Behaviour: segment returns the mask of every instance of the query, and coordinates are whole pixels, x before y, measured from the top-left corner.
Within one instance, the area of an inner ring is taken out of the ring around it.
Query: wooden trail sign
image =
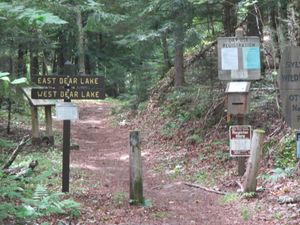
[[[289,126],[295,129],[300,129],[300,48],[294,46],[292,47],[288,47],[284,50],[280,64],[280,73],[278,77],[278,80],[280,92],[280,97],[282,102],[283,110],[283,115],[285,120]]]
[[[104,78],[100,76],[79,76],[75,75],[75,67],[71,62],[66,62],[63,69],[62,73],[69,75],[45,76],[39,76],[33,77],[33,82],[40,86],[47,87],[45,88],[33,88],[31,91],[31,97],[34,99],[64,99],[64,104],[58,105],[57,104],[58,118],[63,120],[63,145],[62,180],[62,192],[69,192],[70,157],[70,145],[71,127],[71,123],[70,119],[77,119],[78,113],[76,106],[71,104],[71,99],[105,99]]]
[[[222,37],[218,38],[218,76],[220,80],[256,80],[260,79],[261,73],[260,50],[260,42],[259,37],[254,37]]]
[[[83,87],[86,89],[80,88],[82,89],[61,89],[63,88],[57,89],[44,88],[46,89],[38,88],[36,88],[31,90],[31,94],[32,98],[41,99],[104,99],[105,97],[105,93],[104,88],[100,89],[97,90],[93,89],[92,90],[87,87]]]
[[[67,86],[74,87],[81,87],[83,86],[88,88],[89,90],[94,89],[104,89],[104,77],[102,76],[71,76],[65,75],[61,76],[61,75],[57,76],[54,75],[50,76],[34,76],[32,79],[33,82],[40,86],[53,87],[63,87]]]

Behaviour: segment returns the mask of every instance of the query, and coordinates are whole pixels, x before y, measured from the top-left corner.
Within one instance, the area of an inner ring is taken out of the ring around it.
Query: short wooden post
[[[52,106],[49,105],[45,106],[45,114],[46,130],[46,135],[49,139],[49,144],[53,145],[54,143],[53,131],[52,126],[52,122],[51,107]]]
[[[39,145],[41,141],[40,137],[39,128],[38,111],[37,107],[33,106],[31,106],[31,111],[32,127],[32,144],[35,145]]]
[[[139,131],[132,131],[130,132],[129,141],[130,148],[129,151],[130,175],[130,204],[141,204],[144,202],[143,193],[143,185],[142,162],[140,144]]]
[[[246,192],[254,192],[256,191],[257,181],[257,174],[259,169],[262,152],[263,143],[265,131],[257,129],[253,131],[253,136],[251,142],[251,152],[250,157],[248,161],[247,168],[243,185],[243,191]]]

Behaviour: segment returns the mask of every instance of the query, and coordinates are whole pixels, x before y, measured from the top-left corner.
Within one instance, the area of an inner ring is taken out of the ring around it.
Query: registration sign
[[[246,157],[250,156],[251,146],[251,126],[249,125],[236,125],[234,126],[230,126],[229,132],[230,144],[230,155],[233,157]]]
[[[218,40],[218,75],[220,80],[256,80],[260,79],[261,73],[260,48],[260,41],[258,37],[219,37]]]

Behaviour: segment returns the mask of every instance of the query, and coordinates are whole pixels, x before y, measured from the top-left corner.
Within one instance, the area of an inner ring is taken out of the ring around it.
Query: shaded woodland
[[[73,180],[76,191],[66,196],[57,195],[60,189],[61,133],[56,125],[54,132],[55,145],[51,146],[44,142],[39,148],[30,144],[30,109],[18,86],[36,86],[32,81],[33,76],[62,75],[66,61],[76,66],[76,75],[104,76],[107,101],[88,104],[84,102],[79,102],[84,121],[87,117],[93,118],[94,124],[76,123],[76,136],[82,147],[90,146],[92,142],[112,140],[118,143],[114,137],[98,138],[79,129],[83,127],[103,136],[102,128],[97,122],[97,115],[111,133],[122,136],[122,141],[128,129],[139,129],[145,134],[141,149],[147,152],[144,157],[146,170],[152,175],[153,186],[148,190],[175,194],[185,188],[201,187],[205,191],[225,196],[219,199],[213,196],[211,202],[221,202],[236,212],[230,215],[237,224],[288,224],[299,224],[299,163],[295,155],[296,147],[294,131],[285,124],[282,115],[282,105],[279,95],[277,80],[281,55],[286,46],[300,46],[300,1],[294,0],[89,0],[0,0],[0,166],[0,223],[25,224],[61,224],[56,221],[93,224],[125,224],[133,222],[143,224],[181,224],[192,221],[199,222],[191,209],[188,213],[184,207],[198,208],[199,201],[195,199],[187,200],[185,205],[175,213],[165,205],[165,201],[178,204],[186,199],[170,200],[164,196],[153,197],[157,204],[145,201],[143,213],[127,204],[125,191],[117,191],[114,185],[89,183],[92,176],[76,170]],[[237,123],[238,118],[227,116],[226,110],[225,82],[218,79],[217,37],[234,37],[237,28],[242,28],[244,36],[258,36],[261,44],[261,79],[251,83],[250,113],[244,119],[255,128],[261,128],[266,132],[262,150],[261,167],[259,171],[257,193],[251,192],[242,194],[236,191],[243,180],[236,172],[236,161],[230,157],[228,149],[228,127]],[[77,165],[83,165],[88,157],[79,151]],[[219,206],[213,205],[212,211],[219,210],[221,217],[233,211],[222,211]],[[123,148],[124,143],[113,147],[105,147],[107,152]],[[186,220],[181,220],[171,215],[186,212]],[[102,118],[104,114],[114,122],[110,124]],[[129,212],[135,215],[131,221],[126,216]],[[213,225],[214,214],[209,214],[212,219],[207,221]],[[160,174],[162,180],[157,181],[154,175]],[[169,181],[172,191],[165,190]],[[118,165],[124,171],[121,160]],[[123,154],[120,149],[115,155]],[[103,113],[96,111],[103,107]],[[86,178],[88,187],[84,187]],[[93,154],[98,148],[88,153]],[[182,198],[189,197],[183,193]],[[82,140],[78,136],[85,136]]]

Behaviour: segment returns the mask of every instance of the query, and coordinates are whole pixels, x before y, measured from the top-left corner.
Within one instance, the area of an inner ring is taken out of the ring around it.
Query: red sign
[[[247,125],[237,125],[235,126],[231,126],[229,130],[230,144],[230,155],[233,157],[245,157],[250,156],[251,144],[251,126]]]

